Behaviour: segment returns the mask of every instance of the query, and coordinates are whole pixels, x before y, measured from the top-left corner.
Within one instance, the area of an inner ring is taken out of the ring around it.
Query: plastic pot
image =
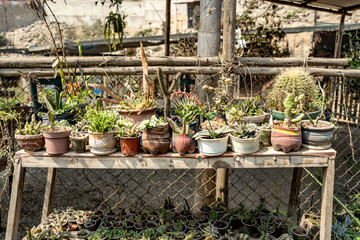
[[[284,151],[286,153],[290,152],[291,150],[295,151],[299,151],[300,147],[301,147],[302,141],[301,128],[298,127],[290,128],[283,127],[278,124],[274,124],[271,135],[271,142],[274,149],[275,150],[279,151],[280,150]]]
[[[173,133],[172,140],[172,151],[175,152],[180,153],[178,154],[183,155],[187,152],[192,154],[195,150],[196,146],[196,140],[191,137],[195,134],[181,134]]]
[[[253,116],[243,117],[243,123],[251,123],[260,124],[264,122],[266,115],[264,112],[262,115],[257,116]]]
[[[236,137],[232,135],[230,135],[231,150],[232,149],[235,153],[246,154],[250,154],[259,151],[260,145],[260,135],[259,135],[254,138],[248,139],[244,139]]]
[[[58,155],[63,154],[70,151],[69,150],[70,141],[69,137],[71,133],[71,130],[65,127],[55,127],[54,131],[45,131],[44,130],[43,135],[45,139],[46,152],[49,154],[54,155]]]
[[[18,142],[19,146],[24,150],[30,152],[32,152],[43,149],[43,148],[45,144],[45,140],[43,134],[31,135],[20,135],[16,134],[15,137]]]
[[[144,130],[142,136],[142,147],[145,153],[150,153],[150,154],[155,156],[156,155],[160,152],[160,153],[164,154],[168,151],[170,143],[170,138],[169,127],[167,123],[166,125]]]
[[[274,110],[270,110],[270,114],[272,115],[274,120],[277,120],[284,121],[286,117],[284,112]],[[321,112],[320,108],[319,110],[311,112],[308,113],[308,114],[311,118],[312,119],[316,119],[317,117]],[[299,116],[301,114],[296,114],[295,117]],[[305,120],[308,118],[306,117],[302,118]]]
[[[199,150],[200,153],[206,156],[217,156],[221,155],[227,151],[228,135],[224,137],[216,139],[211,139],[199,138],[197,142]]]
[[[81,134],[80,136],[72,135],[70,135],[70,138],[74,152],[78,153],[82,153],[86,152],[86,147],[88,142],[89,136],[88,134]]]
[[[120,137],[120,142],[121,150],[122,154],[129,156],[136,155],[140,150],[140,136],[136,136],[138,137]]]
[[[317,149],[322,150],[326,149],[331,148],[331,143],[333,139],[334,131],[334,124],[331,123],[326,121],[319,121],[317,127],[312,126],[309,120],[306,120],[301,122],[302,136],[302,144],[304,148],[311,149]]]
[[[95,155],[108,155],[113,153],[117,151],[116,144],[117,143],[114,134],[114,132],[101,133],[97,133],[89,132],[89,144],[91,153]]]

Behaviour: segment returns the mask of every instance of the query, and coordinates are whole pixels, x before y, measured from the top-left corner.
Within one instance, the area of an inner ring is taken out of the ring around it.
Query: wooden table
[[[6,240],[16,240],[19,221],[25,173],[26,168],[48,168],[47,180],[42,213],[42,219],[43,221],[50,212],[57,168],[122,169],[189,169],[230,168],[294,168],[293,180],[291,188],[289,203],[289,208],[296,209],[297,198],[300,186],[301,176],[301,171],[303,167],[319,167],[323,168],[323,181],[321,207],[321,221],[320,240],[331,240],[332,214],[336,150],[331,149],[325,150],[306,150],[302,149],[298,152],[284,153],[280,151],[276,151],[271,148],[264,148],[258,152],[253,154],[243,155],[235,154],[231,152],[215,157],[206,157],[199,154],[188,154],[181,157],[179,154],[171,153],[155,156],[144,154],[129,157],[123,155],[119,152],[106,156],[99,157],[87,152],[88,153],[79,154],[72,152],[57,156],[52,156],[47,154],[43,151],[30,153],[22,151],[16,152],[16,159],[14,165],[14,174],[8,218],[6,234]]]

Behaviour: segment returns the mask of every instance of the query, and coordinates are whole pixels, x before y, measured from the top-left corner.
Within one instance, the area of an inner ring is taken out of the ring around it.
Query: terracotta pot
[[[301,122],[302,135],[303,147],[309,149],[319,149],[321,150],[331,148],[331,142],[333,139],[334,124],[324,121],[319,121],[318,124],[319,126],[315,127],[310,124],[309,121],[310,120],[306,120]]]
[[[15,137],[17,140],[20,147],[26,151],[32,152],[34,151],[43,149],[43,148],[45,144],[44,136],[42,134],[32,135],[20,135],[16,134]]]
[[[78,153],[82,153],[86,152],[86,147],[88,142],[89,136],[88,134],[83,134],[80,136],[74,136],[70,135],[70,138],[74,152]]]
[[[170,143],[170,140],[169,127],[167,123],[166,125],[153,128],[149,129],[145,129],[142,135],[142,147],[145,153],[149,153],[149,151],[151,155],[157,155],[158,152],[164,154],[168,151]]]
[[[117,151],[116,144],[117,146],[117,142],[114,135],[114,132],[100,133],[89,132],[89,144],[91,153],[95,155],[108,155],[113,153]]]
[[[299,151],[300,148],[302,143],[301,129],[300,127],[288,128],[280,126],[279,123],[274,123],[274,124],[271,135],[271,143],[275,150],[282,150],[286,153],[290,152],[291,150],[295,151]]]
[[[55,127],[55,131],[45,131],[44,130],[43,135],[45,139],[46,151],[49,154],[55,155],[59,155],[64,153],[69,152],[69,148],[70,142],[69,136],[71,133],[71,129],[69,129],[65,127]]]
[[[138,137],[121,137],[120,140],[121,150],[122,154],[130,156],[132,155],[136,155],[140,150],[140,136],[136,136]]]
[[[183,155],[187,152],[192,153],[195,151],[196,145],[196,140],[192,138],[193,134],[179,134],[173,133],[172,140],[172,151],[175,152],[180,153],[178,154]]]
[[[143,121],[143,120],[151,118],[151,116],[155,115],[155,113],[156,107],[147,108],[145,109],[139,114],[139,110],[125,110],[116,108],[116,106],[112,107],[114,109],[119,113],[119,115],[123,116],[123,117],[132,119],[135,123]]]

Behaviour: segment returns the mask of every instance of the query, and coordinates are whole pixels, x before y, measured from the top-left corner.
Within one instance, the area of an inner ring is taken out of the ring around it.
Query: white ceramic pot
[[[101,133],[97,133],[89,132],[89,144],[91,153],[95,155],[108,155],[113,153],[117,151],[116,144],[117,142],[114,135],[114,132]]]
[[[206,156],[216,156],[221,155],[227,151],[228,138],[228,134],[226,137],[215,139],[207,139],[201,138],[197,140],[198,148],[200,153]]]
[[[259,135],[254,138],[248,139],[244,139],[236,137],[232,135],[230,135],[230,138],[231,148],[233,152],[243,154],[250,154],[259,151],[260,145],[260,137]]]

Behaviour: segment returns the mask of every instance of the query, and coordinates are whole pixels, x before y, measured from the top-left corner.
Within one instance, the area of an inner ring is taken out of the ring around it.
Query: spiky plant
[[[27,122],[26,123],[23,129],[17,129],[16,133],[20,135],[34,135],[41,134],[42,130],[43,130],[42,123],[41,121],[37,122],[35,118],[35,114],[33,114],[31,119],[31,123]]]
[[[267,101],[268,104],[271,109],[279,111],[284,111],[285,109],[284,104],[283,104],[287,96],[286,92],[287,93],[292,93],[294,97],[299,97],[297,96],[303,95],[303,103],[304,109],[308,112],[316,110],[317,107],[315,103],[317,100],[319,93],[319,89],[314,80],[312,76],[303,68],[289,68],[280,74],[275,78],[275,82],[273,87],[269,94]]]

